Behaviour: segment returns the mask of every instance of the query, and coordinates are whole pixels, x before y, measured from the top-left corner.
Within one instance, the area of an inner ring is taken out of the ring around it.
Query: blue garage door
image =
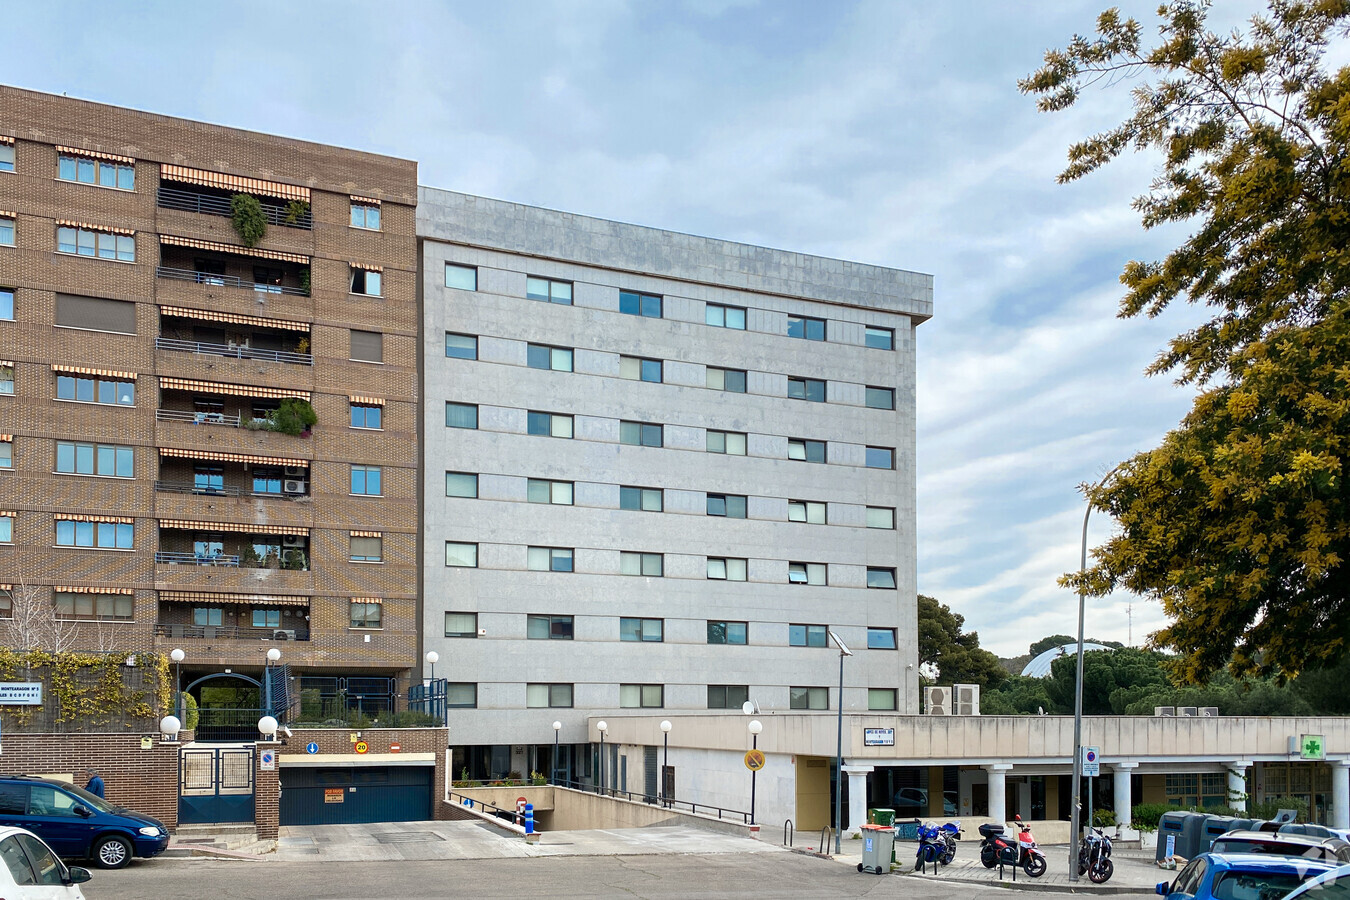
[[[281,792],[279,818],[281,825],[343,824],[431,820],[434,766],[380,766],[331,768],[286,766],[279,771]]]

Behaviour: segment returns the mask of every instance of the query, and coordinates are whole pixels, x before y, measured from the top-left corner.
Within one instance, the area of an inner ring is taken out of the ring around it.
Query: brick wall
[[[385,754],[391,752],[391,745],[397,743],[401,753],[435,753],[435,772],[433,778],[433,814],[436,819],[454,818],[443,803],[446,793],[448,728],[372,729],[359,730],[325,729],[296,729],[280,752],[288,754],[303,753],[306,745],[311,742],[318,743],[318,753],[350,755],[354,759],[359,759],[361,755],[355,753],[352,735],[357,735],[369,745],[368,754]]]
[[[262,768],[262,759],[263,751],[268,749],[279,752],[283,749],[279,743],[258,742],[256,746],[258,752],[255,758],[255,825],[257,836],[260,840],[270,840],[278,838],[279,826],[279,804],[280,800],[279,765],[267,771]]]

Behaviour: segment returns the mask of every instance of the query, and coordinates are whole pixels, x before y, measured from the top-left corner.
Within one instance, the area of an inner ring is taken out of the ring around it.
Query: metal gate
[[[185,824],[254,822],[255,816],[255,747],[218,747],[214,748],[183,748],[180,752],[179,822]]]
[[[425,821],[433,818],[433,793],[434,765],[420,766],[360,766],[333,768],[295,766],[283,767],[280,771],[281,797],[279,807],[280,825],[349,824],[406,821]]]

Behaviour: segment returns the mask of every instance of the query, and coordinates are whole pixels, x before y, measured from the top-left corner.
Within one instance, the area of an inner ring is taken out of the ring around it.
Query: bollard
[[[533,804],[527,803],[524,808],[524,826],[526,835],[535,833],[534,816],[534,809]]]

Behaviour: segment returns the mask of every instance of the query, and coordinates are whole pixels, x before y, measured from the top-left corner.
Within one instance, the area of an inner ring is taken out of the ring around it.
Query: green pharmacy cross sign
[[[1306,760],[1324,760],[1326,755],[1324,735],[1303,734],[1300,740],[1300,758]]]

